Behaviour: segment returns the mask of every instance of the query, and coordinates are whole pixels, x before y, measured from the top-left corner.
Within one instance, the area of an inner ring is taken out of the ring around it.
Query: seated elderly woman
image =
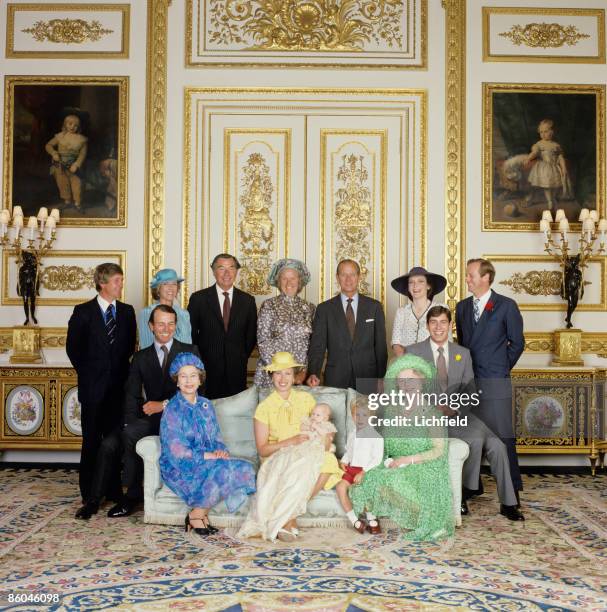
[[[157,272],[150,283],[151,292],[154,302],[140,311],[138,317],[139,350],[152,346],[154,337],[148,325],[152,310],[161,303],[173,307],[177,314],[177,319],[174,337],[181,342],[191,344],[191,327],[189,313],[180,306],[177,300],[180,284],[184,279],[178,276],[176,271],[172,269],[162,269]]]
[[[245,501],[247,496],[255,491],[255,470],[250,462],[231,458],[223,441],[213,405],[207,398],[196,395],[204,377],[204,364],[194,353],[179,353],[171,364],[169,373],[175,380],[179,390],[165,407],[160,426],[161,455],[159,462],[163,481],[173,492],[184,500],[192,509],[185,518],[185,531],[192,529],[198,534],[204,536],[215,533],[217,529],[208,523],[208,510],[224,499],[229,512],[235,512]]]
[[[349,492],[356,514],[369,511],[378,516],[387,516],[406,531],[405,539],[421,541],[442,539],[454,534],[454,522],[448,466],[448,446],[445,430],[432,424],[431,417],[441,415],[432,407],[423,404],[424,387],[430,392],[435,371],[433,366],[420,357],[407,355],[396,359],[388,369],[383,390],[388,393],[397,387],[407,394],[405,405],[389,406],[380,418],[391,422],[381,430],[384,440],[384,462],[366,473],[361,484],[350,488]],[[410,420],[396,423],[394,417],[405,417]],[[407,401],[411,401],[411,407],[407,410]]]
[[[315,310],[315,306],[297,295],[310,280],[310,274],[304,262],[294,259],[286,258],[278,261],[274,264],[268,276],[268,283],[279,289],[280,294],[263,302],[260,308],[257,324],[257,340],[259,356],[254,382],[259,387],[272,387],[272,380],[265,367],[270,363],[272,356],[277,352],[290,352],[299,363],[306,365],[310,338]],[[306,373],[305,366],[296,375],[296,384],[301,384],[305,379]]]
[[[315,450],[306,445],[311,454],[290,454],[291,461],[283,461],[283,456],[293,445],[303,445],[309,441],[310,437],[301,431],[302,420],[309,417],[317,402],[310,393],[292,389],[296,368],[300,366],[289,352],[277,352],[266,369],[272,373],[274,391],[258,405],[254,418],[254,428],[257,450],[263,462],[257,477],[257,493],[252,501],[248,516],[238,532],[238,537],[251,537],[260,535],[268,540],[294,541],[298,535],[296,518],[306,511],[307,502],[322,489],[329,489],[335,486],[343,473],[330,449],[334,434],[325,434],[324,448],[317,457]]]

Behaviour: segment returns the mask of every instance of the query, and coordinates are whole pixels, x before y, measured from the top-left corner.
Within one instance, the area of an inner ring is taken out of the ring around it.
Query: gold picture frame
[[[556,8],[534,7],[482,7],[483,62],[577,63],[600,64],[606,62],[605,27],[605,9]],[[510,27],[502,32],[497,32],[498,36],[511,41],[512,46],[521,49],[521,53],[492,53],[491,17],[495,17],[509,16],[513,17]],[[575,55],[575,48],[593,36],[584,27],[580,28],[580,19],[590,19],[596,20],[596,55]],[[523,16],[532,20],[524,24],[519,23]],[[534,20],[533,16],[539,17],[541,21]],[[569,50],[569,54],[562,52]],[[551,19],[551,23],[546,22]]]
[[[601,217],[605,217],[605,85],[483,83],[483,202],[482,231],[538,231],[543,209],[548,208],[550,197],[553,209],[564,208],[569,219],[574,221],[571,225],[573,232],[580,228],[577,218],[582,207],[596,209]],[[544,136],[539,135],[540,128],[544,130]]]
[[[31,59],[128,59],[130,39],[130,4],[89,3],[83,4],[52,3],[46,4],[22,4],[8,3],[7,7],[6,34],[6,57],[12,59],[26,58]],[[40,48],[28,50],[16,50],[16,22],[20,13],[34,13],[28,28],[22,28],[20,33],[27,33],[33,39],[32,46]],[[120,35],[110,28],[115,27],[102,18],[111,13],[120,13]],[[119,48],[115,50],[104,49],[104,39],[114,34],[120,42]],[[57,18],[46,20],[39,18],[35,21],[37,13],[57,13]],[[84,19],[82,13],[91,13],[91,20]],[[57,45],[57,50],[52,49],[52,45]]]
[[[62,226],[98,227],[127,227],[127,188],[128,94],[129,76],[80,76],[76,77],[54,76],[5,76],[4,148],[3,190],[5,206],[10,209],[17,204],[21,206],[25,215],[35,215],[40,206],[60,208]],[[78,141],[71,159],[69,150],[62,158],[60,137],[66,133],[66,123],[71,119],[85,138]]]
[[[95,291],[92,275],[95,267],[102,262],[109,261],[116,263],[127,273],[127,251],[104,251],[52,250],[46,254],[40,268],[40,282],[41,288],[45,287],[52,291],[71,292],[79,291],[78,297],[65,298],[37,296],[36,301],[36,306],[73,306],[90,300]],[[14,264],[14,256],[10,257],[8,251],[2,250],[2,292],[0,298],[0,304],[13,306],[22,304],[22,298],[14,295],[10,295],[11,283],[10,266]],[[52,259],[69,259],[70,265],[53,266]],[[86,270],[84,264],[78,265],[78,259],[93,259],[91,263]]]

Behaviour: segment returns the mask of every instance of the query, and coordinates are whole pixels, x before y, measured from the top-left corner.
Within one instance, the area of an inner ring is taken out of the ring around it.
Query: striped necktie
[[[476,298],[474,298],[473,302],[474,320],[477,324],[479,320],[481,315],[480,306],[480,299]]]
[[[108,338],[110,344],[113,344],[116,338],[116,322],[114,314],[114,305],[110,304],[107,309],[105,313],[105,323],[106,331]]]

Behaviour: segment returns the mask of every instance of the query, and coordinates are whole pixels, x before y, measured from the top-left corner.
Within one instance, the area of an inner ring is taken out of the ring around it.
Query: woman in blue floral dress
[[[244,460],[231,458],[223,440],[212,403],[207,399],[196,394],[203,380],[204,368],[202,361],[193,353],[179,353],[170,365],[170,375],[175,378],[179,390],[164,409],[160,427],[161,452],[160,465],[162,478],[166,485],[193,509],[185,518],[185,530],[193,529],[197,533],[204,536],[215,533],[217,529],[209,524],[208,510],[224,499],[229,512],[235,512],[245,501],[247,496],[255,492],[255,472],[252,464]]]

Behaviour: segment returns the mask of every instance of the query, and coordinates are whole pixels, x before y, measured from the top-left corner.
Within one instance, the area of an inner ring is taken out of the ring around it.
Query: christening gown
[[[160,464],[162,478],[166,485],[192,508],[211,508],[224,499],[229,512],[234,512],[244,503],[248,495],[255,492],[255,471],[253,465],[247,461],[239,459],[204,459],[204,453],[227,449],[223,440],[213,405],[208,399],[198,396],[195,404],[190,404],[179,391],[171,400],[163,411],[160,427],[161,453]]]

